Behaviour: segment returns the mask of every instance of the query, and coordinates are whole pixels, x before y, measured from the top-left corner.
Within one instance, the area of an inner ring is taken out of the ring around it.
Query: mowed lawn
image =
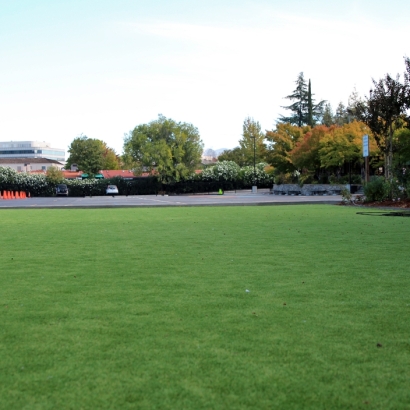
[[[318,205],[218,207],[147,209],[0,210],[0,409],[410,409],[410,263],[409,240],[410,218],[358,215],[360,208]]]

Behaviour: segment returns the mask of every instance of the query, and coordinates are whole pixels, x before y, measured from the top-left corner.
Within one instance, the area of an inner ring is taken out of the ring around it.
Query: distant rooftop
[[[65,162],[65,150],[62,148],[57,148],[52,146],[51,143],[44,141],[0,141],[0,158],[19,158],[23,157],[32,158],[46,158],[60,161]]]
[[[52,144],[48,142],[44,141],[1,141],[0,144],[0,148],[25,148],[36,147],[53,148]]]
[[[43,164],[47,163],[52,164],[57,164],[62,165],[60,161],[50,159],[46,158],[40,158],[22,157],[0,158],[0,166],[3,164],[19,164],[23,163],[34,164],[39,164],[39,163]]]

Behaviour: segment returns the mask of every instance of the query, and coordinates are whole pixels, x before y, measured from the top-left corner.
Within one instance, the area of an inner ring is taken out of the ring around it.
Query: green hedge
[[[150,195],[162,192],[173,194],[212,192],[220,190],[237,190],[250,188],[253,183],[253,167],[247,167],[239,170],[234,174],[219,174],[220,165],[214,170],[204,172],[204,178],[201,174],[194,175],[188,180],[165,185],[160,183],[156,177],[137,177],[132,180],[125,180],[121,178],[103,179],[67,180],[61,181],[68,186],[70,196],[74,197],[87,196],[100,196],[106,194],[106,187],[110,184],[117,185],[120,195]],[[0,167],[0,190],[19,191],[24,191],[34,197],[49,197],[55,195],[56,184],[49,183],[44,174],[37,175],[17,172],[10,168]],[[261,188],[272,186],[272,177],[263,171],[262,166],[258,165],[256,172],[257,185]]]

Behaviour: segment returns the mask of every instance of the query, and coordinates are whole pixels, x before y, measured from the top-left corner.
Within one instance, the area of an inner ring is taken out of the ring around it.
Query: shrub
[[[394,179],[394,180],[386,182],[387,196],[390,199],[396,200],[400,198],[401,199],[406,198],[407,196],[407,192],[406,187],[399,183],[399,181]]]
[[[33,196],[51,196],[53,193],[53,187],[50,186],[47,181],[45,175],[41,174],[29,174],[16,171],[8,167],[0,167],[0,190],[12,190],[29,192]]]
[[[372,177],[370,181],[364,186],[364,192],[367,202],[379,201],[383,201],[384,199],[388,198],[389,194],[389,185],[383,177]]]
[[[240,169],[236,163],[232,161],[223,161],[215,164],[214,166],[204,169],[201,175],[202,176],[202,180],[207,181],[216,181],[235,182],[238,177]]]
[[[351,180],[352,184],[362,184],[363,182],[361,175],[355,174],[354,173],[351,177]]]
[[[109,184],[117,185],[119,190],[120,194],[131,195],[140,195],[155,194],[161,189],[161,185],[155,177],[146,177],[136,178],[132,181],[117,177],[118,178],[106,179],[64,180],[58,181],[67,184],[69,191],[69,196],[100,195],[105,195],[106,186]],[[55,192],[55,185],[57,181],[52,181],[43,174],[29,174],[16,171],[8,167],[0,167],[0,191],[7,190],[24,191],[28,193],[32,196],[40,196],[44,197],[53,196]]]
[[[342,198],[342,202],[345,203],[350,203],[352,198],[352,194],[351,194],[349,189],[345,188],[341,191]]]
[[[55,185],[63,182],[64,179],[63,172],[56,167],[55,166],[51,166],[47,171],[46,174],[46,179],[49,184],[51,184]]]
[[[364,190],[366,198],[366,201],[382,201],[386,199],[389,199],[393,200],[402,199],[407,197],[407,191],[406,187],[400,184],[398,180],[387,181],[382,177],[373,177],[369,183],[365,185]]]
[[[297,176],[291,173],[285,173],[287,174],[281,173],[274,175],[274,183],[278,185],[283,184],[287,184],[298,183],[299,176]]]
[[[265,169],[267,164],[265,163],[256,164],[255,171],[253,166],[246,166],[240,169],[240,175],[241,183],[246,187],[251,187],[254,183],[254,179],[256,179],[256,184],[260,187],[265,187],[271,185],[273,182],[273,178],[272,173],[268,173]]]
[[[282,173],[275,175],[274,178],[274,182],[276,185],[280,185],[285,183],[285,175]]]
[[[314,176],[313,172],[304,170],[300,175],[299,179],[299,183],[302,187],[305,184],[310,184],[315,183]]]

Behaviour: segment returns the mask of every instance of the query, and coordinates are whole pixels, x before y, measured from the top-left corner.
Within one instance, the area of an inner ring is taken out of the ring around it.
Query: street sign
[[[369,138],[367,134],[363,136],[363,157],[368,157],[369,155]]]

